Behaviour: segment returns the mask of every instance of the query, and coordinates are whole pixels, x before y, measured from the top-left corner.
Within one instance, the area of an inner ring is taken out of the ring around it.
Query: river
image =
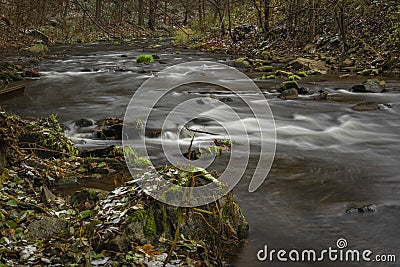
[[[372,94],[352,93],[348,89],[361,82],[360,78],[341,79],[328,76],[324,78],[306,80],[300,83],[312,91],[327,90],[332,98],[327,101],[317,101],[304,98],[294,101],[282,101],[272,93],[278,81],[265,81],[254,79],[267,98],[275,119],[277,138],[277,149],[274,162],[267,179],[256,192],[248,193],[249,180],[257,165],[258,153],[257,142],[252,148],[246,173],[234,190],[236,197],[250,226],[250,235],[231,262],[234,266],[400,266],[396,263],[334,262],[259,262],[256,253],[266,245],[271,249],[299,250],[308,249],[322,250],[331,247],[336,248],[336,241],[340,238],[347,239],[348,249],[371,250],[375,254],[395,254],[400,262],[400,118],[400,95],[398,90],[392,92]],[[130,46],[115,46],[102,44],[63,46],[52,47],[52,52],[59,57],[40,61],[39,70],[44,76],[28,81],[25,95],[14,97],[0,102],[8,110],[22,116],[39,117],[54,113],[69,127],[73,121],[83,118],[97,120],[109,117],[122,117],[133,94],[144,81],[166,67],[185,62],[203,60],[231,64],[232,60],[225,55],[186,50],[177,51],[165,42],[161,48],[148,48],[150,41],[142,41]],[[194,96],[206,99],[223,97],[230,100],[228,104],[245,118],[248,111],[243,106],[239,95],[232,94],[212,85],[184,86],[172,94],[167,95],[157,109],[158,115],[152,117],[156,124],[170,108]],[[381,103],[391,103],[391,107],[374,111],[358,112],[351,109],[353,104],[365,100]],[[80,147],[88,147],[108,145],[113,141],[93,140],[84,135],[77,135],[72,129],[68,133]],[[160,59],[149,65],[137,65],[134,57],[144,52],[158,55]],[[151,154],[154,162],[161,163],[165,160],[156,138],[148,138],[154,148]],[[210,167],[222,171],[229,158],[226,152]],[[363,213],[356,212],[346,213],[349,208],[371,205],[375,211]],[[389,76],[386,80],[387,88],[400,87],[400,80]],[[205,127],[213,125],[206,121],[197,123]],[[177,136],[172,134],[166,137],[175,141]],[[206,140],[208,135],[199,135],[199,139]],[[245,91],[242,93],[249,95],[255,93]],[[219,112],[215,109],[206,112]]]

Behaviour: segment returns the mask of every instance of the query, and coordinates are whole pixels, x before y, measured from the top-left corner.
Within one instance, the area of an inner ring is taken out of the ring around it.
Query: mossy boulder
[[[243,58],[239,58],[235,60],[234,65],[235,67],[242,68],[251,68],[252,66],[252,64],[248,58],[241,57]]]
[[[136,62],[136,63],[143,64],[149,64],[154,62],[154,59],[152,55],[143,54],[138,56],[137,55]]]
[[[47,45],[43,44],[35,44],[21,49],[20,52],[23,52],[21,53],[31,55],[38,56],[43,56],[47,54],[49,50]]]
[[[298,90],[294,88],[289,88],[291,89],[287,89],[282,92],[278,97],[285,100],[293,100],[298,98]]]
[[[361,93],[380,93],[384,91],[385,89],[385,81],[381,81],[377,79],[369,79],[358,85],[354,85],[351,89],[351,91]]]
[[[352,107],[353,110],[356,111],[368,111],[377,110],[379,109],[379,105],[377,103],[373,102],[360,102]]]
[[[282,82],[279,87],[278,90],[278,92],[282,92],[288,89],[295,88],[293,89],[299,90],[300,88],[299,84],[295,81],[285,81],[287,82]]]
[[[231,193],[210,204],[194,208],[178,208],[161,203],[144,194],[140,188],[132,183],[128,183],[124,187],[120,187],[110,193],[106,199],[99,202],[95,210],[102,211],[92,219],[104,222],[97,230],[97,234],[92,237],[92,244],[96,250],[110,250],[118,252],[128,252],[133,245],[140,246],[150,243],[155,246],[163,240],[173,240],[176,234],[177,227],[179,230],[178,242],[187,242],[184,240],[203,240],[206,250],[213,254],[217,251],[221,251],[237,247],[242,239],[246,238],[248,231],[248,225],[238,205],[234,200]],[[171,167],[164,167],[163,177],[169,181],[187,184],[184,178],[190,174],[180,170],[179,178],[165,175],[176,173],[177,168]],[[201,178],[203,172],[199,171],[196,175],[196,179]],[[208,177],[203,179],[209,181]]]
[[[315,69],[325,73],[328,69],[324,62],[319,60],[315,60],[306,58],[302,58],[300,57],[288,63],[288,66],[287,64],[286,69],[299,70],[305,70],[303,71],[311,70]]]
[[[53,238],[58,236],[61,232],[66,231],[67,231],[68,227],[67,229],[68,224],[66,220],[61,219],[52,217],[43,217],[31,223],[28,227],[28,229],[29,237],[35,239],[40,239]]]
[[[23,77],[20,75],[19,70],[20,72],[20,67],[8,62],[0,62],[0,82],[9,82],[14,81],[23,80]]]

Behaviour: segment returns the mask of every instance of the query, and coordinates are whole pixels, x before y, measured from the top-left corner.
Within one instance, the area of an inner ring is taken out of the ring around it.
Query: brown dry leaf
[[[141,252],[150,256],[159,255],[161,254],[161,251],[155,250],[153,245],[149,244],[144,244],[146,245],[140,246],[135,247]]]

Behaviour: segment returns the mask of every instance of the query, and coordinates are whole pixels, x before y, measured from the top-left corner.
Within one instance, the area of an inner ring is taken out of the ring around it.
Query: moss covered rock
[[[47,54],[49,50],[47,46],[48,45],[42,44],[35,44],[21,49],[20,52],[23,52],[21,53],[31,55],[38,56],[43,56]]]
[[[234,65],[235,67],[242,68],[251,68],[252,66],[252,64],[248,58],[241,57],[243,58],[239,58],[235,60]]]
[[[286,100],[293,100],[298,98],[298,90],[294,88],[289,88],[291,89],[287,89],[282,92],[280,96],[279,94],[279,98]]]

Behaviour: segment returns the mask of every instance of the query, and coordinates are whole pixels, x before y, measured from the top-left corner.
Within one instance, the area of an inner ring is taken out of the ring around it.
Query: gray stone
[[[290,62],[289,63],[286,67],[287,68],[293,69],[296,70],[318,70],[326,72],[327,70],[327,66],[326,68],[325,62],[317,60],[309,59],[300,57]]]
[[[37,239],[56,237],[59,233],[63,231],[67,231],[68,227],[68,222],[62,219],[51,217],[44,217],[31,223],[28,227],[28,236],[32,238]]]
[[[298,90],[294,88],[289,88],[291,89],[284,90],[279,97],[280,98],[286,100],[290,100],[297,99],[298,97]]]
[[[379,108],[378,104],[374,102],[360,102],[352,107],[353,110],[358,111],[365,111],[378,110]]]

